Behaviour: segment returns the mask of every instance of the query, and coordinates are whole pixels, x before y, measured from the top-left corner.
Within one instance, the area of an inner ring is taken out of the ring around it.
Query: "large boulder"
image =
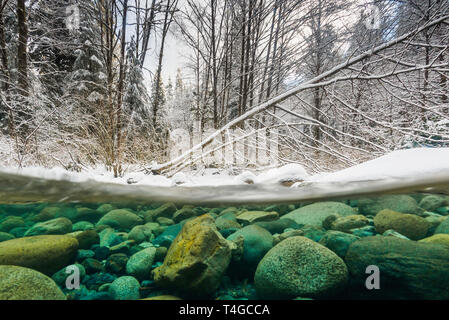
[[[382,234],[386,231],[391,229],[396,231],[410,239],[414,240],[418,240],[426,237],[428,230],[430,226],[429,222],[423,218],[416,215],[410,214],[406,214],[386,209],[384,209],[377,214],[374,218],[374,225],[377,232]]]
[[[354,215],[355,213],[354,209],[349,206],[344,204],[340,202],[317,202],[319,203],[310,204],[295,210],[285,215],[280,219],[288,218],[294,220],[297,224],[310,225],[321,227],[324,220],[329,216],[333,214],[338,214],[344,216]]]
[[[37,271],[31,269],[18,266],[0,265],[0,300],[66,300],[66,297],[53,280],[47,276]]]
[[[5,241],[0,243],[0,265],[14,265],[21,266],[33,269],[48,275],[52,275],[63,267],[72,263],[76,257],[78,246],[78,241],[73,237],[61,235],[42,235],[37,236],[21,238]]]
[[[259,262],[264,256],[273,246],[273,237],[270,232],[263,228],[255,225],[249,225],[239,230],[228,237],[227,240],[236,241],[239,237],[243,237],[243,255],[240,260],[233,263],[231,265],[238,274],[242,276],[253,276]]]
[[[219,286],[220,281],[230,262],[231,258],[232,243],[223,238],[216,228],[213,218],[206,214],[185,223],[181,231],[175,239],[169,249],[165,258],[163,265],[154,270],[154,279],[157,284],[162,287],[178,290],[186,295],[201,297],[213,294]]]
[[[332,296],[344,288],[347,281],[348,272],[343,260],[330,250],[323,246],[311,240],[304,237],[299,236],[286,239],[278,244],[269,251],[258,265],[254,279],[258,297],[265,299],[292,299],[296,297],[327,297]]]
[[[351,277],[363,293],[379,298],[412,299],[449,299],[449,248],[439,244],[423,243],[393,237],[376,236],[363,238],[351,244],[345,258]],[[371,265],[378,266],[380,273],[380,290],[366,290],[365,283],[367,277],[366,268]]]
[[[378,197],[366,199],[359,199],[357,202],[358,209],[360,214],[367,215],[376,215],[380,211],[386,209],[403,213],[415,214],[420,212],[420,209],[416,200],[410,196],[406,195],[386,195]]]
[[[69,219],[65,218],[57,218],[45,222],[37,223],[26,232],[24,236],[45,235],[61,235],[66,234],[72,231],[72,223]]]
[[[98,221],[97,225],[107,225],[113,228],[125,230],[131,230],[134,226],[139,225],[144,223],[143,219],[128,210],[124,209],[116,209],[109,212],[105,215]]]

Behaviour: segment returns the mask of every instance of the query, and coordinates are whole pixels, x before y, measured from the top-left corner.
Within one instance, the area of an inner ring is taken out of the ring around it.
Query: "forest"
[[[78,172],[91,167],[102,166],[118,178],[132,167],[150,173],[171,175],[179,171],[204,167],[246,169],[260,169],[292,163],[300,164],[313,173],[345,168],[399,149],[418,147],[449,147],[449,2],[444,0],[78,0],[0,0],[0,165],[23,168],[28,166],[59,167]],[[182,63],[170,58],[170,41],[184,58]],[[180,133],[184,146],[177,147],[176,132]],[[174,65],[179,67],[174,76],[166,70]]]

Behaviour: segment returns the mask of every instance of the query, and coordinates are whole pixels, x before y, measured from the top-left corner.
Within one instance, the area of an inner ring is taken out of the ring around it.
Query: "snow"
[[[250,171],[244,171],[239,175],[235,176],[230,170],[221,169],[205,169],[197,171],[177,173],[171,178],[160,175],[150,175],[138,170],[137,166],[129,166],[128,171],[123,177],[114,178],[112,173],[101,167],[87,169],[79,173],[68,171],[59,167],[48,169],[40,167],[28,167],[21,169],[10,167],[0,167],[0,172],[16,174],[52,180],[64,180],[74,182],[92,181],[128,185],[141,185],[170,187],[183,186],[210,186],[243,185],[251,181],[255,184],[265,185],[274,184],[287,180],[303,180],[307,182],[341,182],[397,179],[419,177],[432,177],[443,174],[448,175],[449,171],[449,148],[418,148],[412,149],[395,151],[379,158],[333,173],[325,173],[309,176],[304,168],[298,164],[289,164],[276,169],[271,169],[257,175]],[[302,185],[300,181],[293,186]]]
[[[334,182],[357,181],[361,181],[385,179],[401,179],[421,176],[421,177],[437,175],[441,173],[449,173],[449,148],[417,148],[413,149],[398,150],[380,157],[346,169],[332,173],[323,173],[309,177],[306,181],[315,182]]]

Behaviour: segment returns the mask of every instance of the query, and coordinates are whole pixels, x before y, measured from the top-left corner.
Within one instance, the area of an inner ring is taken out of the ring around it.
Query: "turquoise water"
[[[115,201],[98,201],[102,196],[91,194],[93,201],[35,201],[40,192],[35,191],[31,202],[24,201],[28,194],[17,192],[17,197],[10,197],[13,190],[4,188],[0,201],[0,299],[67,299],[72,300],[147,299],[213,299],[224,300],[289,299],[449,299],[449,197],[444,194],[413,192],[312,200],[283,203],[244,204],[240,203],[212,204],[208,201],[192,203],[147,200],[141,201],[117,197]],[[42,191],[42,197],[48,199],[49,192]]]

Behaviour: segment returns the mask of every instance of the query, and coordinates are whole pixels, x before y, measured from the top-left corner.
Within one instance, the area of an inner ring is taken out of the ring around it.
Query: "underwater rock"
[[[93,258],[86,258],[82,263],[83,267],[84,267],[87,274],[93,274],[95,273],[104,271],[104,267],[102,263],[99,261]]]
[[[94,229],[94,225],[90,222],[86,221],[79,221],[81,222],[74,223],[72,226],[72,231],[84,231]]]
[[[26,232],[25,232],[24,236],[45,235],[61,235],[66,234],[72,231],[72,223],[69,219],[65,218],[58,218],[43,222],[37,223]]]
[[[78,247],[78,241],[72,237],[61,235],[41,235],[37,236],[16,239],[5,241],[0,243],[0,265],[15,265],[30,268],[41,272],[47,275],[52,275],[63,267],[72,263],[76,256]]]
[[[37,222],[41,222],[50,220],[60,216],[63,210],[62,208],[58,207],[49,206],[44,208],[37,214],[32,217],[31,220]]]
[[[434,211],[439,208],[442,207],[446,206],[448,203],[447,198],[441,196],[435,195],[431,195],[424,197],[419,203],[419,205],[422,209],[430,211]]]
[[[303,231],[303,236],[312,240],[316,242],[319,242],[326,232],[322,227],[313,226],[311,225],[305,225],[299,230]]]
[[[242,276],[253,276],[258,264],[263,257],[273,246],[273,237],[270,232],[263,228],[255,225],[249,225],[239,230],[228,237],[227,240],[231,241],[235,241],[238,237],[242,236],[244,240],[243,245],[243,255],[239,261],[231,263],[232,269]]]
[[[73,275],[73,273],[69,268],[69,273],[66,272],[66,269],[71,266],[75,266],[77,267],[79,271],[80,281],[82,281],[86,275],[86,271],[83,265],[79,264],[75,264],[63,268],[54,274],[51,277],[55,282],[57,284],[61,287],[65,287],[67,278],[71,275]]]
[[[158,236],[153,240],[152,244],[163,246],[168,248],[179,233],[183,227],[184,223],[178,223],[180,224],[173,225],[166,228],[163,233]]]
[[[294,205],[284,204],[274,204],[276,205],[271,205],[265,208],[264,207],[264,211],[270,212],[273,211],[277,212],[281,216],[296,209]]]
[[[289,228],[296,229],[300,228],[300,224],[299,226],[294,220],[288,218],[282,217],[281,219],[273,221],[256,222],[254,225],[257,225],[267,230],[272,234],[281,233],[286,229]]]
[[[278,219],[279,215],[277,212],[253,211],[245,211],[242,213],[237,215],[236,219],[240,222],[249,223],[259,222],[264,221],[272,221]]]
[[[434,234],[449,234],[449,218],[447,218],[441,222],[435,230]]]
[[[297,224],[310,225],[321,227],[324,220],[330,215],[334,214],[338,214],[342,216],[347,216],[356,214],[353,208],[349,206],[339,202],[332,202],[319,202],[302,207],[291,212],[283,216],[282,219],[288,218],[294,220]]]
[[[376,233],[374,226],[364,226],[366,227],[352,229],[350,230],[352,234],[359,237],[363,237],[374,236]]]
[[[377,298],[390,298],[401,299],[405,298],[416,299],[449,299],[449,278],[448,274],[449,266],[449,249],[439,244],[425,243],[401,239],[393,237],[375,236],[363,238],[351,244],[345,258],[351,277],[363,292]],[[367,277],[366,268],[371,265],[376,265],[380,271],[380,290],[366,290],[365,283]]]
[[[302,230],[296,230],[286,229],[286,231],[280,234],[277,234],[273,236],[273,246],[278,244],[280,242],[288,238],[298,236],[304,236],[304,231]]]
[[[338,218],[342,218],[341,217],[339,214],[332,214],[328,216],[323,220],[322,227],[327,230],[331,230],[332,226],[332,223],[338,219]]]
[[[24,227],[25,225],[25,223],[22,217],[14,216],[7,216],[0,224],[0,232],[8,232],[13,229],[16,228]]]
[[[131,256],[128,261],[126,265],[126,272],[130,275],[140,280],[147,279],[150,277],[150,271],[152,266],[155,259],[157,249],[155,247],[151,247],[140,251]]]
[[[14,235],[4,232],[0,232],[0,242],[1,242],[14,239],[15,238]]]
[[[112,273],[119,274],[124,273],[126,269],[126,265],[128,261],[128,256],[125,254],[121,253],[117,253],[115,254],[111,254],[108,258],[105,265],[105,270],[110,272]]]
[[[344,288],[347,281],[348,272],[345,264],[342,259],[333,252],[325,247],[304,237],[292,237],[281,242],[274,247],[267,253],[259,264],[256,271],[254,281],[258,297],[265,299],[291,299],[299,296],[304,297],[326,297],[334,295]]]
[[[406,195],[387,195],[379,197],[366,199],[359,199],[357,202],[358,209],[360,214],[367,215],[375,215],[382,210],[387,209],[398,212],[403,213],[415,214],[420,212],[421,210],[418,206],[418,204],[415,199],[410,196]]]
[[[347,233],[339,231],[327,231],[320,240],[318,243],[326,247],[337,254],[340,258],[344,258],[346,254],[350,244],[360,239],[360,237]]]
[[[169,288],[176,289],[182,292],[186,295],[200,297],[212,295],[219,286],[221,278],[226,270],[230,262],[232,253],[231,252],[232,244],[221,236],[216,227],[213,218],[206,214],[185,223],[183,228],[170,247],[165,258],[163,265],[154,270],[154,279],[156,284],[164,288]]]
[[[428,243],[432,243],[441,244],[447,246],[449,246],[449,234],[436,234],[432,236],[431,236],[418,241],[419,242]]]
[[[394,230],[390,229],[386,231],[381,235],[386,236],[391,236],[407,240],[411,240],[410,239],[398,232]]]
[[[183,220],[197,216],[197,214],[193,209],[191,206],[185,206],[179,210],[176,211],[173,215],[173,219],[175,223],[178,223],[182,221]]]
[[[144,223],[143,219],[138,216],[130,211],[123,209],[116,209],[109,212],[105,215],[98,221],[97,225],[107,225],[113,228],[119,229],[126,230],[132,229],[134,226],[139,225]]]
[[[89,250],[79,249],[77,255],[76,260],[78,261],[82,261],[88,258],[93,258],[95,256],[95,252],[93,250]]]
[[[134,277],[130,276],[123,276],[118,278],[113,281],[109,288],[109,293],[113,299],[118,300],[138,300],[140,297],[139,291],[140,285],[138,281]]]
[[[410,239],[414,240],[418,240],[424,238],[427,234],[428,230],[430,226],[428,222],[423,218],[416,215],[410,214],[406,214],[386,209],[384,209],[377,214],[374,218],[374,225],[377,232],[381,234],[390,229],[392,229],[396,231]]]
[[[152,230],[146,225],[138,225],[140,226],[135,226],[128,234],[128,239],[133,240],[138,244],[142,242],[144,242],[151,239],[152,234]]]
[[[25,267],[0,265],[0,300],[66,300],[66,297],[53,280],[47,276],[37,271]]]
[[[156,222],[162,226],[167,226],[174,225],[174,221],[171,219],[164,217],[160,217],[156,219]]]
[[[99,206],[96,210],[102,214],[104,215],[105,214],[117,208],[114,205],[110,204],[106,204],[108,203],[104,204],[103,204]]]
[[[124,241],[121,237],[118,236],[114,229],[110,228],[105,229],[99,233],[100,241],[99,245],[102,247],[110,247],[118,244]]]
[[[161,217],[172,218],[174,214],[177,210],[176,206],[172,203],[167,203],[154,210],[150,210],[144,213],[144,216],[145,222],[152,222],[156,220],[157,218]]]
[[[84,231],[79,231],[71,233],[68,233],[67,236],[71,236],[77,239],[79,244],[79,249],[89,249],[95,244],[99,244],[100,240],[100,238],[98,234],[95,230],[88,230]]]
[[[99,220],[104,214],[96,210],[90,208],[82,207],[80,208],[76,208],[76,215],[72,218],[72,222],[87,221],[93,223],[95,223],[99,221]]]
[[[369,219],[362,215],[349,215],[351,216],[340,217],[336,219],[331,224],[329,229],[344,232],[349,233],[351,229],[360,228],[369,225]]]
[[[226,229],[234,228],[239,229],[241,228],[241,226],[236,220],[234,215],[234,219],[231,219],[225,216],[219,216],[215,221],[215,223],[219,231]]]

